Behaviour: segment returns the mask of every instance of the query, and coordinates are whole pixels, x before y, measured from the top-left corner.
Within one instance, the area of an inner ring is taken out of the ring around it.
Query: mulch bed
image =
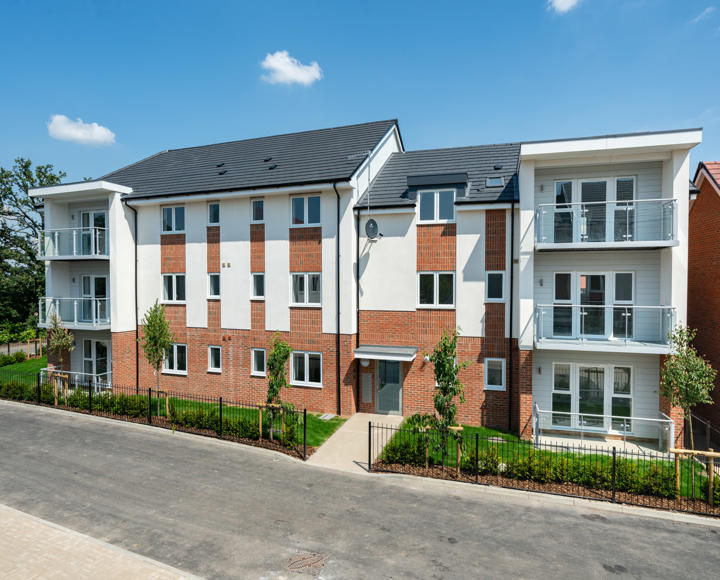
[[[612,491],[594,489],[570,483],[542,483],[525,480],[518,480],[498,475],[479,475],[477,480],[479,484],[537,492],[577,497],[603,501],[612,501]],[[720,516],[720,507],[712,507],[704,501],[685,498],[671,499],[616,491],[616,503],[630,504],[646,507],[715,516]],[[373,465],[373,471],[400,473],[416,476],[465,482],[470,483],[476,483],[475,475],[462,471],[458,473],[454,467],[446,467],[443,471],[442,467],[435,466],[427,468],[400,464],[388,464],[378,460]]]

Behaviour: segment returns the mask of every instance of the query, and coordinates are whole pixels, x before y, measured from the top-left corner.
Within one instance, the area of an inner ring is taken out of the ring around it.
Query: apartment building
[[[396,120],[392,120],[163,152],[93,181],[34,190],[30,194],[44,201],[46,230],[40,245],[47,264],[47,297],[40,302],[41,325],[56,313],[75,334],[77,348],[66,358],[68,370],[119,385],[155,385],[152,371],[136,348],[142,315],[157,300],[165,304],[176,341],[162,372],[161,385],[176,392],[219,395],[247,402],[263,400],[266,391],[265,360],[273,336],[280,335],[293,347],[287,400],[311,410],[347,414],[361,411],[406,414],[431,411],[435,384],[429,356],[443,329],[459,328],[458,358],[469,363],[461,374],[467,399],[458,412],[460,421],[513,429],[528,437],[534,429],[549,433],[655,438],[671,432],[679,416],[657,394],[662,357],[669,353],[667,330],[686,319],[688,180],[689,150],[702,139],[700,129],[406,152]]]

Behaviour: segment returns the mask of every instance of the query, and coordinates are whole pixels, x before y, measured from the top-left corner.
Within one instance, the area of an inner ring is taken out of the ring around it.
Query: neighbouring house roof
[[[428,187],[439,187],[453,185],[460,187],[455,204],[476,203],[509,202],[518,200],[517,173],[520,154],[520,143],[503,144],[401,152],[393,153],[355,207],[361,208],[369,206],[374,208],[412,206],[416,204],[416,191]],[[502,186],[491,187],[487,180],[490,176],[502,178]]]
[[[395,119],[229,142],[164,151],[105,175],[100,179],[133,188],[133,193],[128,197],[135,198],[202,193],[340,181],[349,179],[386,133],[398,123]]]
[[[706,173],[713,179],[715,187],[720,191],[720,162],[700,162],[698,166],[693,180],[696,186],[700,180],[698,179],[702,170],[705,169]]]
[[[692,180],[690,180],[689,185],[689,193],[691,197],[700,193],[699,189]]]

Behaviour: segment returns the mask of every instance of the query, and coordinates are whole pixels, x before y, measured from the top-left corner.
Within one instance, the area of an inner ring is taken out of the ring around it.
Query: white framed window
[[[486,272],[486,302],[504,302],[505,298],[504,286],[505,284],[505,273],[502,271],[493,271],[491,272]]]
[[[252,273],[252,299],[264,299],[265,295],[265,286],[264,273]]]
[[[291,227],[316,226],[321,225],[321,198],[318,194],[314,196],[300,196],[291,198]]]
[[[208,298],[220,298],[220,273],[208,273]]]
[[[259,348],[252,348],[251,351],[251,375],[256,376],[266,376],[266,350]]]
[[[251,223],[264,223],[264,199],[251,199]]]
[[[456,193],[454,189],[448,189],[446,190],[426,190],[418,192],[418,198],[419,214],[418,219],[419,223],[443,223],[455,221],[455,209],[454,205]]]
[[[222,371],[222,350],[221,346],[208,346],[208,372],[218,373]]]
[[[418,308],[453,308],[455,304],[455,272],[418,272]]]
[[[162,233],[177,233],[185,231],[185,210],[184,206],[162,207]]]
[[[208,204],[208,225],[220,225],[220,202],[212,202]]]
[[[614,303],[619,304],[634,304],[634,272],[614,272]]]
[[[504,391],[506,388],[506,370],[505,359],[497,358],[485,358],[485,390],[491,390]]]
[[[169,374],[176,374],[187,375],[187,345],[176,343],[169,348],[166,354],[163,366],[163,372]]]
[[[628,366],[615,366],[613,369],[613,384],[610,413],[612,417],[611,426],[613,430],[625,432],[632,432],[632,422],[630,419],[632,416],[632,367]]]
[[[291,357],[290,381],[291,385],[314,387],[318,388],[322,387],[322,354],[315,352],[304,352],[294,351]]]
[[[296,306],[317,306],[321,304],[321,273],[291,273],[291,305]]]
[[[170,303],[184,303],[186,299],[185,286],[185,274],[162,274],[163,284],[163,302]]]

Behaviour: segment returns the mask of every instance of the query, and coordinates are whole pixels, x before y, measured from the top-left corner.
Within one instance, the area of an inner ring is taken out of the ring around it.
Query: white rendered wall
[[[161,299],[162,282],[161,275],[160,233],[161,229],[161,215],[160,206],[137,206],[138,220],[138,302],[139,320],[141,320],[146,312],[156,301]]]
[[[479,209],[470,211],[458,211],[456,216],[456,322],[461,335],[477,337],[484,335],[485,296],[486,274],[485,264],[486,260],[485,245],[485,211]]]
[[[114,333],[135,330],[135,268],[134,217],[133,212],[122,203],[121,194],[116,193],[110,196],[110,206],[108,214],[108,222],[109,229],[108,236],[110,253],[109,268],[106,262],[100,262],[106,272],[109,272],[108,291],[110,297],[111,329]]]
[[[355,190],[353,198],[355,202],[364,194],[372,181],[380,171],[392,153],[402,151],[402,146],[397,128],[393,127],[381,140],[365,161],[360,166],[350,181],[351,184]]]
[[[186,277],[186,327],[207,327],[207,300],[208,290],[206,233],[207,229],[207,203],[203,202],[185,203],[185,239],[186,263],[185,267]]]
[[[322,251],[322,278],[321,282],[322,300],[322,331],[326,333],[335,333],[337,326],[337,302],[336,287],[337,273],[336,262],[337,240],[337,198],[334,191],[321,194]],[[341,221],[341,236],[340,243],[345,245],[342,234],[347,238],[351,232],[347,219],[344,225]],[[349,195],[347,194],[340,200],[341,214],[346,212]],[[341,263],[341,271],[345,271]]]
[[[231,329],[247,329],[251,328],[250,303],[250,225],[250,203],[248,198],[222,199],[220,211],[221,313],[221,327]],[[268,221],[272,219],[268,213],[269,199],[265,197],[266,237],[269,228]],[[266,247],[266,263],[267,261],[267,245]]]
[[[535,185],[535,162],[531,160],[521,160],[519,174],[520,199],[519,206],[519,274],[518,278],[519,286],[518,296],[519,308],[518,324],[519,340],[519,348],[523,350],[532,350],[534,342],[534,298],[533,294],[534,278],[534,246],[535,236],[534,223],[535,203],[534,199]]]
[[[289,313],[290,291],[289,233],[290,215],[290,196],[267,196],[264,203],[265,223],[265,301],[266,329],[274,331],[290,331]],[[322,281],[325,286],[325,276]],[[247,287],[249,292],[249,277]]]

